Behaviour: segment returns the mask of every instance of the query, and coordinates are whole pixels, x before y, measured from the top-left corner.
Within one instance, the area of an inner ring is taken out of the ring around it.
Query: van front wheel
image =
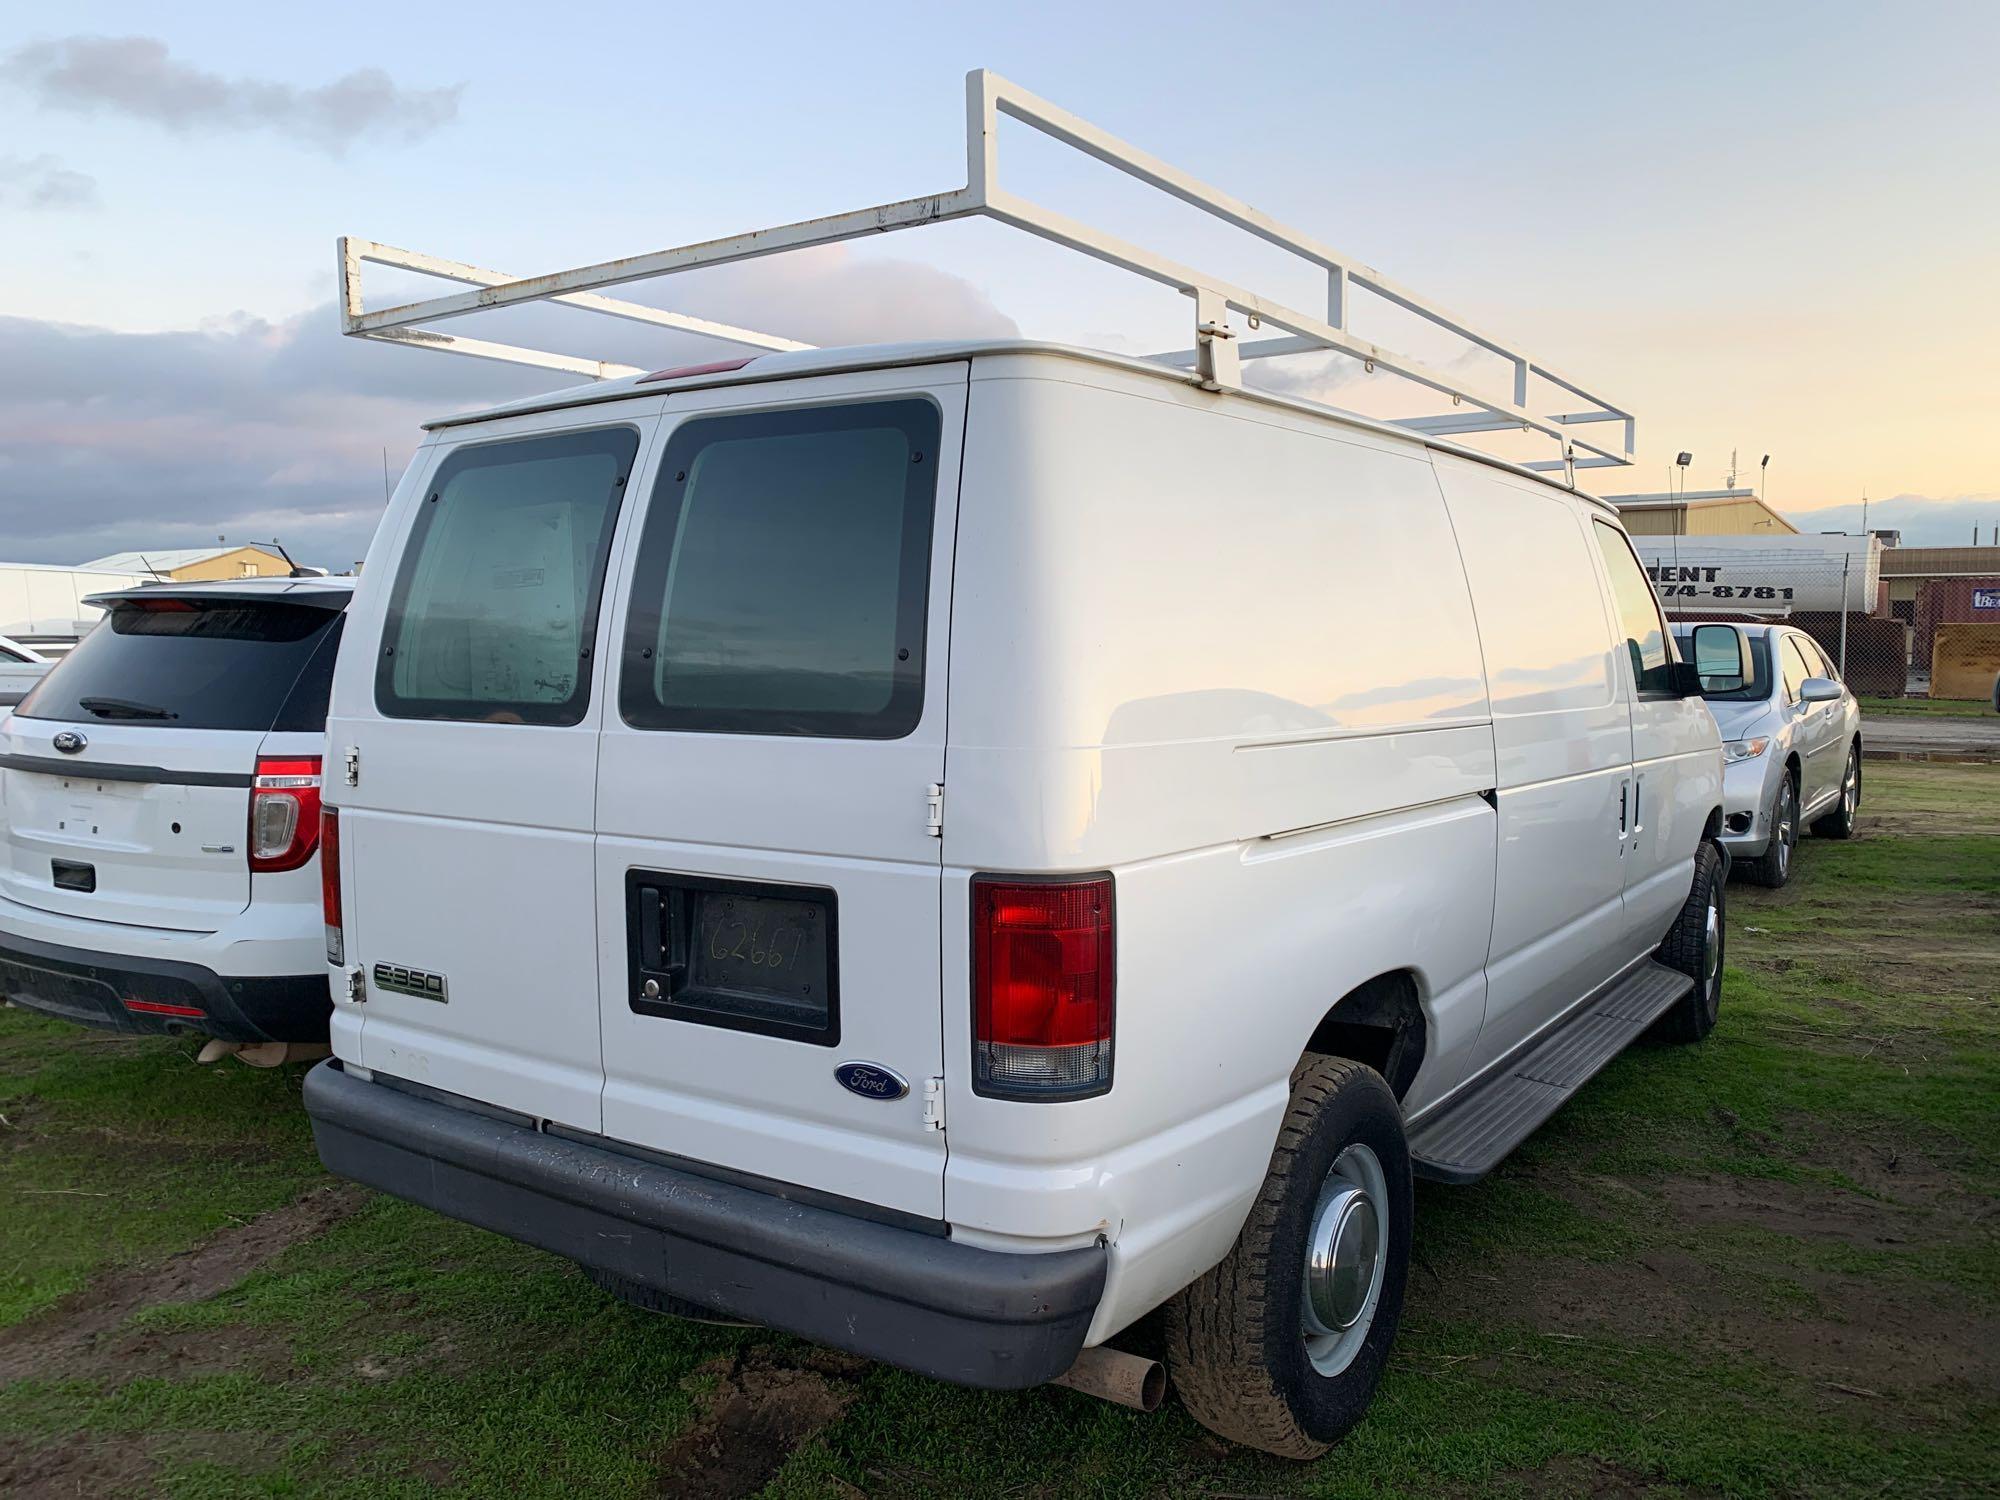
[[[1169,1371],[1186,1408],[1204,1426],[1225,1438],[1281,1456],[1304,1459],[1319,1456],[1361,1420],[1379,1382],[1399,1322],[1411,1246],[1411,1174],[1399,1105],[1381,1075],[1356,1061],[1315,1055],[1300,1063],[1266,1178],[1235,1245],[1221,1263],[1181,1291],[1166,1307]]]

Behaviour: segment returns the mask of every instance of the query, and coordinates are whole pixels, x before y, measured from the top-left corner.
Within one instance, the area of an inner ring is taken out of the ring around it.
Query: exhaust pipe
[[[1049,1382],[1141,1412],[1152,1413],[1161,1405],[1166,1391],[1166,1372],[1161,1362],[1104,1346],[1083,1349],[1070,1369]]]

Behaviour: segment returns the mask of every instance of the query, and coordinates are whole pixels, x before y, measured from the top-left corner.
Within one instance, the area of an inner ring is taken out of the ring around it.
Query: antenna
[[[306,576],[299,567],[282,544],[274,537],[270,543],[287,564],[290,571],[288,576],[296,578]]]
[[[1736,489],[1738,474],[1738,458],[1737,449],[1732,446],[1730,464],[1725,484],[1725,488],[1732,490]]]
[[[392,497],[392,491],[386,445],[381,448],[382,462],[384,495],[386,504]]]

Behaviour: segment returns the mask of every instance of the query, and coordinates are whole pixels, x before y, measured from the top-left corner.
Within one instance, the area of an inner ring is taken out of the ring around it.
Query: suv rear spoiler
[[[106,610],[117,604],[168,598],[193,603],[228,603],[233,604],[282,603],[323,609],[331,613],[344,610],[354,595],[351,587],[329,586],[322,582],[300,580],[287,588],[238,588],[228,584],[170,583],[143,584],[86,596],[83,602]]]

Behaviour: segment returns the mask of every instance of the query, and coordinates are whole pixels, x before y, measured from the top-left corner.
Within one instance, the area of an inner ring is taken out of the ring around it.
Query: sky
[[[963,73],[987,66],[1403,282],[1638,415],[1638,465],[1585,476],[1598,492],[1660,491],[1676,451],[1691,450],[1690,487],[1720,486],[1731,457],[1801,526],[1845,525],[1864,492],[1913,542],[1960,543],[2000,525],[2000,94],[2000,4],[1325,4],[695,5],[599,3],[573,28],[551,7],[489,3],[473,25],[451,7],[17,5],[0,14],[0,560],[75,562],[115,551],[278,536],[297,555],[338,568],[361,556],[381,508],[384,468],[401,469],[423,419],[570,382],[568,378],[341,338],[332,306],[335,237],[345,232],[524,275],[961,186]],[[1190,303],[995,224],[969,222],[676,278],[628,295],[821,343],[1014,331],[1142,353],[1186,343]],[[1000,146],[1008,181],[1040,202],[1297,305],[1314,306],[1314,279],[1276,253],[1010,125]],[[647,365],[729,352],[556,308],[464,319],[451,330]],[[1389,410],[1390,387],[1336,360],[1270,378],[1369,410]],[[1380,309],[1356,308],[1355,331],[1454,369],[1481,370]],[[370,297],[401,300],[453,287],[386,277]]]

